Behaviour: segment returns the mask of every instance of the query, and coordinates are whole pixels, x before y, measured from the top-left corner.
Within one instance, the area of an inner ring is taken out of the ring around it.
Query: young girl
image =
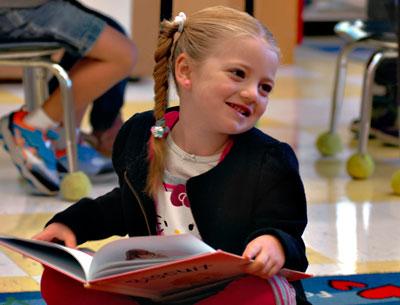
[[[107,194],[96,199],[84,199],[54,217],[36,238],[42,240],[62,240],[70,248],[88,240],[100,239],[113,235],[143,235],[191,233],[199,237],[211,246],[254,259],[247,269],[249,276],[233,281],[219,289],[184,300],[179,304],[307,304],[300,282],[289,283],[277,273],[283,267],[304,271],[308,268],[304,244],[301,237],[307,222],[305,194],[298,170],[297,160],[290,146],[272,138],[253,127],[266,109],[279,61],[279,51],[271,34],[260,22],[245,13],[221,6],[202,10],[187,18],[182,13],[172,22],[162,21],[158,46],[155,55],[155,110],[137,114],[126,122],[116,139],[113,155],[114,166],[119,176],[119,186]],[[42,293],[48,304],[146,304],[132,298],[84,289],[81,285],[60,275],[46,270],[42,279]],[[168,83],[170,70],[175,82],[180,100],[180,108],[167,109]]]

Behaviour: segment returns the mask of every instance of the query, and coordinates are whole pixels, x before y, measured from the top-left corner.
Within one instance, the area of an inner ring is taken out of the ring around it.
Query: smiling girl
[[[246,13],[224,7],[211,7],[198,12],[187,18],[182,13],[172,21],[163,21],[155,57],[155,110],[134,115],[122,128],[115,142],[113,156],[114,167],[119,176],[119,186],[107,194],[96,199],[84,199],[54,217],[36,238],[43,240],[60,240],[72,247],[88,240],[104,238],[113,235],[146,235],[186,233],[194,234],[213,247],[254,259],[247,269],[247,276],[184,300],[176,300],[180,304],[307,304],[300,282],[288,283],[278,272],[284,267],[304,271],[308,266],[302,235],[307,222],[305,195],[295,155],[290,146],[267,135],[254,127],[266,109],[279,62],[279,50],[270,32],[258,21]],[[46,270],[42,280],[42,293],[48,304],[78,304],[83,294],[85,304],[148,304],[144,301],[100,292],[86,290],[63,277]],[[181,102],[179,107],[168,108],[169,73],[171,72]],[[76,292],[67,294],[64,287]]]

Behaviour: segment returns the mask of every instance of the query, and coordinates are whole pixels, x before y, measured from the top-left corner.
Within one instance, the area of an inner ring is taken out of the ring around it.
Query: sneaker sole
[[[59,191],[53,191],[48,189],[30,170],[26,167],[24,159],[21,151],[15,143],[13,136],[9,128],[9,116],[0,119],[0,131],[2,135],[2,139],[11,159],[25,180],[26,180],[30,183],[42,194],[51,196],[56,195]]]

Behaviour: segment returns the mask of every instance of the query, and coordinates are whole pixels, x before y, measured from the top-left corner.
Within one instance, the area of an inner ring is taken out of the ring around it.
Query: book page
[[[173,257],[158,258],[144,259],[137,259],[124,261],[112,262],[104,264],[96,270],[96,276],[97,278],[106,276],[104,274],[110,275],[125,272],[130,270],[134,270],[144,268],[144,267],[163,263],[175,260],[186,257],[188,256],[175,256]]]
[[[109,268],[114,269],[117,274],[120,265],[125,272],[125,266],[132,266],[135,270],[134,266],[159,264],[179,258],[188,257],[200,254],[216,252],[213,248],[209,246],[202,241],[190,234],[183,234],[179,235],[159,236],[150,236],[126,238],[114,241],[104,246],[95,253],[89,274],[89,281],[99,277],[95,274],[101,271],[102,273]],[[154,258],[154,264],[148,262]],[[107,276],[114,273],[107,272]]]
[[[42,264],[67,275],[81,282],[85,282],[88,274],[92,257],[84,252],[66,247],[55,243],[35,240],[10,237],[4,236],[0,236],[0,244],[10,249],[20,253]]]

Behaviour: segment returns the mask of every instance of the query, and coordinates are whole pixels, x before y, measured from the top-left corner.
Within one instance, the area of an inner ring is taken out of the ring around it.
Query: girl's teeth
[[[237,105],[229,103],[229,107],[230,106],[238,112],[243,115],[246,116],[248,115],[247,111],[245,110],[241,107]]]

